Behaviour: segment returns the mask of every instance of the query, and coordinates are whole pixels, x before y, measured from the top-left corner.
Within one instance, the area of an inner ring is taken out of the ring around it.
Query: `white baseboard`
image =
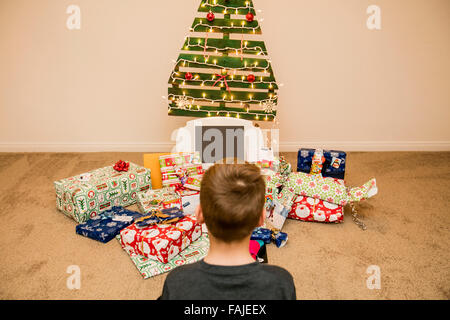
[[[363,152],[406,151],[450,151],[450,141],[368,141],[304,142],[280,142],[280,152],[296,152],[301,148],[318,148],[340,150],[351,152]],[[35,144],[31,143],[0,143],[0,152],[170,152],[175,145],[173,142],[155,142],[153,143],[76,143],[78,144],[68,143],[64,144],[42,143]]]
[[[450,141],[337,141],[333,142],[280,142],[280,152],[297,152],[301,148],[319,148],[331,150],[342,150],[348,152],[379,152],[402,151],[450,151]]]
[[[35,144],[25,143],[11,144],[4,144],[0,143],[0,152],[170,152],[175,145],[174,143],[160,143],[155,143],[80,143],[74,144],[70,143],[62,144],[43,143]]]

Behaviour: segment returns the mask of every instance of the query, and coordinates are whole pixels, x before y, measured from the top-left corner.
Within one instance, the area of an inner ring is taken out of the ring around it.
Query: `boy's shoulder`
[[[180,277],[185,277],[186,274],[194,275],[194,276],[201,273],[201,261],[197,262],[180,266],[171,271],[170,272],[167,276],[166,280],[175,279],[179,278]]]
[[[291,274],[285,269],[279,266],[267,264],[260,264],[263,271],[264,272],[272,274],[275,274],[285,278],[288,280],[292,280],[293,278]]]
[[[253,277],[262,276],[268,280],[272,279],[280,281],[293,282],[293,278],[291,274],[285,269],[279,266],[259,263],[255,263],[251,271]],[[171,271],[167,277],[167,280],[171,281],[172,280],[177,281],[181,278],[186,279],[186,277],[195,277],[204,275],[207,271],[208,274],[212,270],[205,271],[205,265],[202,260],[194,263],[181,266]],[[243,272],[248,272],[248,264],[247,266],[237,266],[236,273],[238,275],[240,267],[241,267]],[[222,268],[227,269],[227,267],[216,266],[213,270],[218,271]],[[222,272],[218,272],[218,273],[214,275],[220,276]]]

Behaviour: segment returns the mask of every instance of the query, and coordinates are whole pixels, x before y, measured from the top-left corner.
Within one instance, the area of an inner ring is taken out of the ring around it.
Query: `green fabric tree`
[[[264,41],[260,39],[262,33],[252,0],[202,0],[198,12],[200,17],[195,18],[190,31],[190,35],[186,37],[183,47],[169,80],[168,98],[169,102],[168,114],[176,116],[206,117],[225,116],[258,121],[273,121],[276,115],[276,107],[278,100],[277,92],[278,88]]]

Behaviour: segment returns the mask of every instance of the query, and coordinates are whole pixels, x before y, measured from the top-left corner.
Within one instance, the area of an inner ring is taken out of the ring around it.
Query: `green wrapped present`
[[[56,193],[56,208],[79,223],[83,223],[105,211],[115,206],[120,206],[125,207],[136,203],[137,193],[151,188],[151,175],[150,170],[130,162],[128,170],[119,172],[113,168],[113,165],[75,176],[54,182]]]
[[[181,196],[176,192],[175,193],[175,188],[169,187],[149,190],[144,192],[139,192],[137,195],[137,204],[139,209],[141,213],[150,213],[155,210],[159,210],[163,209],[176,207],[182,210],[183,209]]]

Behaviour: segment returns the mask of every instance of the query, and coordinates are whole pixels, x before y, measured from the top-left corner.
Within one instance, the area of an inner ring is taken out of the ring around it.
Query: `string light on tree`
[[[256,14],[252,0],[202,0],[199,10],[203,18],[196,18],[190,29],[192,33],[186,37],[182,49],[169,80],[169,94],[168,98],[170,114],[176,116],[210,117],[215,116],[226,116],[259,121],[274,121],[276,113],[275,107],[278,101],[278,88],[264,41],[260,39],[248,39],[253,34],[261,34],[261,29]],[[214,37],[211,32],[217,33]],[[216,14],[221,14],[219,19]]]

